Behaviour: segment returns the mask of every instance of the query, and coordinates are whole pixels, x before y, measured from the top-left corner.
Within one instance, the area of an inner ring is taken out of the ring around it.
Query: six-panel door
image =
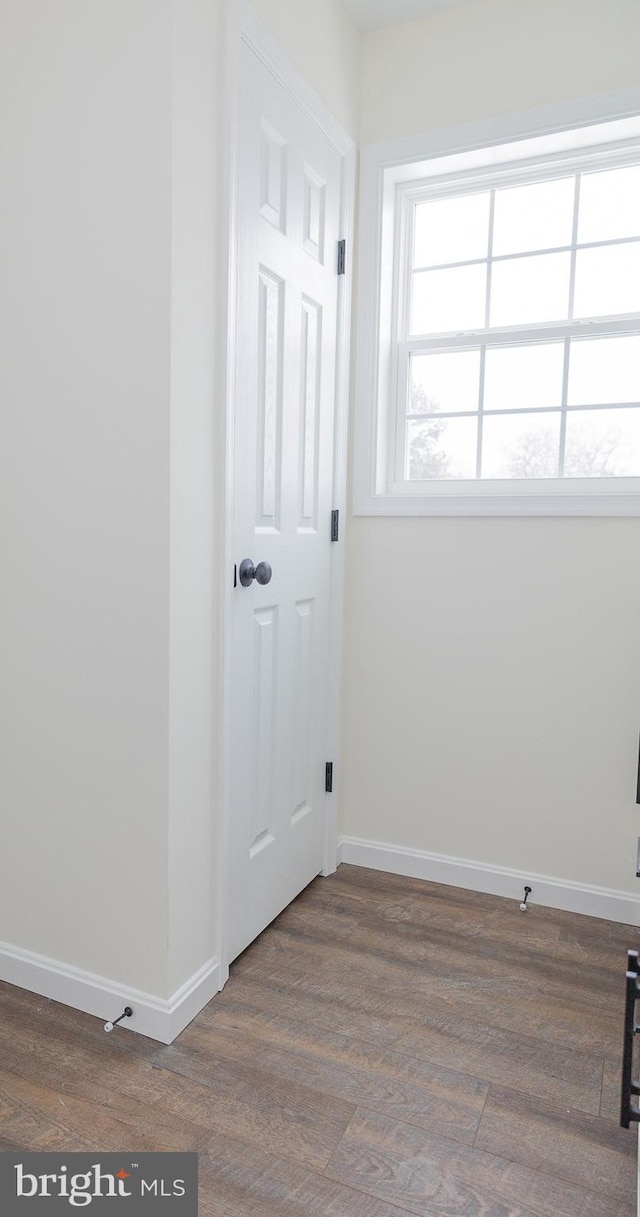
[[[239,163],[239,206],[235,404],[234,528],[236,560],[269,561],[273,571],[270,584],[235,588],[232,650],[230,920],[232,959],[323,869],[324,839],[331,524],[335,387],[337,256],[341,162],[338,153],[250,50],[243,47]]]

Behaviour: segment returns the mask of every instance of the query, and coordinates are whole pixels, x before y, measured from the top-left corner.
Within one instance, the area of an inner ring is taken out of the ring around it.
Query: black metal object
[[[531,886],[527,885],[524,888],[524,899],[521,901],[520,906],[521,911],[526,912],[528,907],[527,903],[529,895],[531,894],[532,890]]]
[[[331,542],[338,542],[339,538],[339,509],[333,509],[331,515]]]
[[[331,793],[333,789],[333,762],[327,762],[325,768],[325,790],[327,793]]]
[[[252,559],[246,558],[240,564],[238,573],[240,581],[243,587],[249,587],[254,580],[261,585],[266,585],[271,581],[272,575],[272,568],[268,562],[263,561],[254,566]]]
[[[338,264],[337,271],[338,275],[344,275],[346,272],[346,241],[343,239],[338,242]]]
[[[637,784],[636,803],[640,804],[640,740],[639,743],[639,756],[638,761]]]
[[[632,1122],[640,1122],[640,1109],[633,1099],[640,1095],[640,1085],[632,1080],[634,1035],[640,1030],[635,1017],[635,1006],[640,997],[639,984],[640,965],[637,951],[629,951],[626,978],[626,990],[621,1095],[620,1123],[623,1128],[629,1128]]]
[[[129,1018],[133,1016],[133,1011],[130,1006],[126,1006],[122,1014],[116,1019],[112,1021],[108,1021],[104,1026],[104,1030],[107,1032],[111,1032],[116,1026],[126,1018]]]

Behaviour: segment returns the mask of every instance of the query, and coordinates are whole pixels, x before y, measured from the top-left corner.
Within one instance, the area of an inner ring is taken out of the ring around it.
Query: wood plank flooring
[[[193,1149],[200,1153],[200,1217],[569,1217],[635,1217],[636,1134],[617,1127],[625,953],[640,942],[639,929],[533,906],[525,916],[512,901],[343,865],[333,877],[316,880],[234,965],[227,987],[168,1048],[121,1030],[106,1037],[100,1021],[0,983],[0,1149],[108,1150]]]

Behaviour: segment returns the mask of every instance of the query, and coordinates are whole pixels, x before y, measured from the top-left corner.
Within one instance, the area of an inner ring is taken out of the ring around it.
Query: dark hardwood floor
[[[110,1150],[193,1149],[200,1154],[200,1217],[586,1217],[635,1217],[636,1133],[617,1127],[625,952],[640,939],[636,928],[536,907],[521,915],[516,902],[343,865],[333,877],[316,880],[236,963],[226,988],[168,1048],[121,1030],[106,1037],[100,1021],[7,985],[0,985],[0,1149]]]

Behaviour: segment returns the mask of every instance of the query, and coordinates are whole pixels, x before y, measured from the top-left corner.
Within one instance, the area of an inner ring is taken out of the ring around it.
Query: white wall
[[[170,43],[168,2],[120,0],[92,6],[81,1],[4,0],[0,33],[2,154],[0,381],[2,566],[1,631],[2,701],[0,785],[3,837],[0,853],[0,939],[155,992],[165,983],[167,816],[168,485],[170,282]]]
[[[502,519],[358,520],[351,528],[345,685],[344,828],[346,834],[622,890],[632,890],[639,816],[634,801],[638,730],[640,583],[637,560],[640,526],[637,520]]]
[[[361,134],[363,144],[446,127],[636,85],[639,77],[640,6],[633,0],[489,0],[478,0],[435,11],[429,18],[369,33],[363,39]]]
[[[346,612],[342,829],[346,834],[556,877],[626,891],[636,891],[635,857],[640,817],[635,801],[640,674],[640,521],[575,519],[359,519],[350,520]],[[639,84],[640,7],[626,0],[603,5],[592,0],[485,0],[363,38],[362,142],[373,142]]]
[[[88,4],[83,0],[3,0],[0,32],[0,122],[2,126],[0,425],[1,617],[0,940],[164,998],[212,956],[215,939],[212,881],[214,695],[213,472],[212,442],[216,192],[218,0],[118,0]]]

